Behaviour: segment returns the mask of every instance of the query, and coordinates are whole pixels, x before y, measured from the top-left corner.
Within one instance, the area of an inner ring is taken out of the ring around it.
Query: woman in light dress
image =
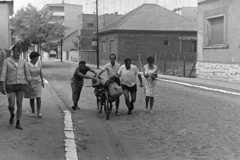
[[[35,115],[35,100],[36,98],[37,112],[37,116],[38,118],[42,118],[41,109],[41,97],[42,87],[44,87],[44,83],[42,73],[42,67],[41,62],[39,59],[40,54],[37,52],[34,51],[30,53],[30,62],[28,62],[28,68],[29,68],[32,79],[31,80],[31,86],[29,86],[25,93],[25,98],[29,98],[30,100],[30,104],[32,112],[31,117],[34,117]]]
[[[156,84],[156,79],[158,75],[157,73],[158,69],[156,65],[154,65],[154,61],[155,61],[154,57],[149,57],[147,58],[148,64],[145,65],[143,70],[145,79],[144,81],[144,85],[145,99],[146,106],[145,108],[146,112],[154,113],[153,109],[154,101],[154,97],[158,96],[157,95]],[[150,101],[150,110],[148,109],[148,105]]]

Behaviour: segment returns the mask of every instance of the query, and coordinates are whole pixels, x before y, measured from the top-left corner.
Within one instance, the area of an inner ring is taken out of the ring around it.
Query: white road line
[[[227,94],[237,95],[240,96],[240,93],[227,91],[225,90],[211,88],[203,86],[189,84],[187,83],[175,81],[163,79],[157,78],[157,79],[162,81],[174,83],[187,86],[196,88],[200,88],[205,90],[216,91],[214,92],[219,92]]]

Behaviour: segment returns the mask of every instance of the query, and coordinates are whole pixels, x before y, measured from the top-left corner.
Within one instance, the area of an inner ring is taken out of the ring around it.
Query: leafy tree
[[[64,32],[67,28],[63,25],[61,21],[56,21],[58,22],[51,23],[51,19],[52,13],[47,9],[38,10],[38,9],[30,4],[28,4],[28,6],[17,11],[15,15],[11,20],[11,25],[13,29],[13,34],[15,41],[19,41],[18,40],[22,41],[24,51],[27,51],[29,46],[32,44],[38,44],[40,45],[44,43],[49,44],[55,44],[55,42],[64,36]],[[55,47],[54,45],[51,46]]]

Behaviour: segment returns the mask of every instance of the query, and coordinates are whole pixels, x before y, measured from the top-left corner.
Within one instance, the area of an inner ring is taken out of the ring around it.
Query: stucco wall
[[[7,3],[0,3],[0,25],[1,23],[0,32],[0,48],[2,48],[9,49],[10,47],[10,38],[9,33],[10,35],[9,28],[9,8]]]
[[[240,61],[240,55],[239,57],[240,51],[240,20],[239,22],[240,16],[240,9],[239,11],[240,1],[238,0],[232,0],[228,1],[224,0],[218,0],[216,1],[207,1],[200,3],[199,2],[198,13],[198,61],[200,62],[219,63],[239,63]],[[205,48],[206,43],[205,45],[206,38],[205,40],[206,31],[205,18],[209,16],[214,16],[214,14],[221,14],[221,10],[225,10],[227,11],[223,11],[226,15],[225,23],[226,33],[226,38],[225,36],[227,46],[229,47],[221,48]],[[226,9],[221,9],[224,8]]]
[[[215,80],[230,81],[228,82],[240,83],[240,33],[240,9],[239,11],[240,1],[238,0],[228,0],[230,1],[222,0],[214,0],[210,1],[204,1],[200,3],[199,2],[198,13],[198,61],[196,67],[196,71],[197,77],[201,78],[205,78]],[[221,48],[222,47],[214,47],[210,48],[206,47],[206,22],[205,18],[209,16],[219,15],[220,14],[225,14],[225,46]]]

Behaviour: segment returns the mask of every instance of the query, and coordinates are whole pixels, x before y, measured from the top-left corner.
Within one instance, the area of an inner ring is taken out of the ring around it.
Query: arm
[[[27,62],[25,60],[24,65],[24,72],[26,80],[29,82],[29,85],[31,80],[30,70],[29,70]]]
[[[43,89],[44,88],[44,84],[42,72],[42,68],[40,71],[40,75],[42,84]]]
[[[2,73],[0,79],[1,84],[2,88],[2,93],[5,94],[6,94],[6,81],[5,83],[7,71],[7,63],[5,59],[2,66]]]
[[[96,77],[100,77],[101,75],[105,70],[101,70],[97,75]]]
[[[97,72],[92,69],[88,70],[96,75],[94,76],[96,77],[97,76]]]

